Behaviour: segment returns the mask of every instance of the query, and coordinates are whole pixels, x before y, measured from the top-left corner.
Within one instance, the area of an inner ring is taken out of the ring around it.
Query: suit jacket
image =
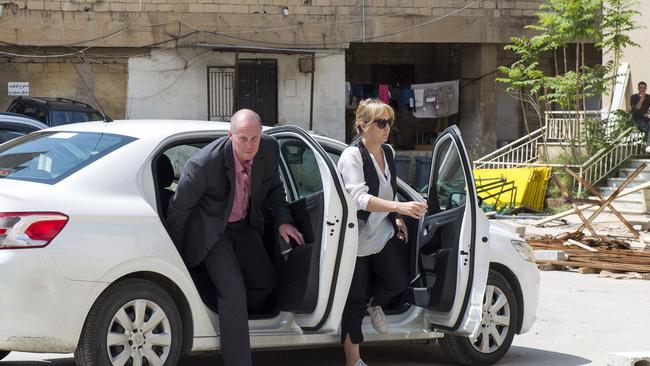
[[[166,228],[189,269],[202,262],[211,248],[222,238],[232,208],[235,189],[235,172],[232,143],[227,136],[214,141],[195,154],[184,165],[176,191],[169,204]],[[251,225],[263,235],[264,223],[263,209],[268,209],[276,224],[292,223],[291,213],[286,207],[286,195],[279,173],[279,147],[277,142],[272,136],[262,135],[259,150],[253,161],[251,176],[251,185],[248,217]]]

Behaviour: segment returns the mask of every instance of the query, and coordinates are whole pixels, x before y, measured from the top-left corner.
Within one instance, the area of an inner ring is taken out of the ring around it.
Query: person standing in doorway
[[[303,235],[293,226],[291,214],[286,207],[286,195],[279,173],[279,145],[273,137],[262,134],[262,123],[258,114],[248,109],[242,109],[232,115],[229,134],[209,144],[189,159],[183,168],[174,196],[170,201],[166,226],[188,268],[204,266],[217,290],[220,336],[222,354],[225,366],[248,366],[252,365],[248,324],[248,312],[262,305],[275,287],[275,274],[274,267],[266,252],[262,239],[265,224],[262,209],[268,209],[275,222],[279,223],[279,233],[287,243],[292,239],[299,244],[304,244]]]
[[[650,153],[650,119],[648,116],[648,111],[650,107],[650,100],[647,94],[647,85],[644,81],[638,82],[638,94],[633,94],[630,98],[630,103],[632,111],[632,116],[636,127],[647,135],[647,141],[645,149],[646,153]]]
[[[408,231],[404,221],[399,215],[406,215],[419,219],[426,213],[427,205],[422,202],[395,202],[396,186],[396,177],[393,148],[386,144],[394,118],[394,112],[391,107],[379,100],[367,98],[358,105],[355,115],[355,128],[360,137],[343,151],[338,164],[345,186],[358,207],[357,215],[359,224],[358,235],[358,253],[352,281],[341,321],[341,341],[344,347],[347,366],[366,366],[360,356],[359,345],[363,341],[362,322],[367,310],[370,315],[372,325],[378,333],[384,334],[388,332],[385,316],[382,308],[401,296],[407,290],[409,282],[407,260],[407,251]],[[371,285],[371,278],[377,279]]]

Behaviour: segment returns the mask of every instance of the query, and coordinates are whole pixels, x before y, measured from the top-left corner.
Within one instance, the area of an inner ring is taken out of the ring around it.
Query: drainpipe
[[[313,116],[314,94],[314,90],[315,68],[315,53],[311,53],[311,62],[312,66],[311,75],[311,87],[310,106],[310,110],[309,129],[311,131],[313,131]]]
[[[239,50],[236,50],[235,57],[235,72],[233,86],[233,114],[238,110],[239,106],[238,94],[239,84],[239,68],[238,64],[239,56]]]
[[[362,42],[365,43],[365,37],[366,33],[365,28],[365,0],[362,0]]]

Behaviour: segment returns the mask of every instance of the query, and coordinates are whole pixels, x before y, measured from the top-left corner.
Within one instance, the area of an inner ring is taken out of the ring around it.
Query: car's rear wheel
[[[0,351],[0,360],[4,359],[10,352],[11,351]]]
[[[497,362],[503,357],[510,347],[514,337],[518,318],[517,307],[517,299],[511,286],[504,276],[494,270],[490,270],[488,277],[484,299],[482,320],[478,334],[475,338],[452,336],[447,335],[438,340],[443,351],[452,361],[462,365],[490,365]]]
[[[161,287],[150,281],[139,279],[129,279],[111,286],[102,294],[93,306],[86,320],[75,355],[75,360],[78,366],[108,366],[112,365],[151,366],[176,365],[181,352],[182,342],[182,324],[179,312],[171,296]]]

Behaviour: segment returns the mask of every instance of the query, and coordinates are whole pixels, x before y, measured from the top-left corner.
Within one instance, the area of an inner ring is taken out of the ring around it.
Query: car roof
[[[133,137],[143,140],[161,140],[170,136],[191,132],[220,132],[224,133],[230,129],[230,122],[187,120],[141,119],[143,120],[115,120],[111,122],[96,121],[92,122],[85,122],[62,125],[50,128],[47,131],[85,132],[98,132],[109,133]],[[342,146],[340,141],[322,135],[318,135],[310,131],[309,133],[321,143],[325,143],[331,146]],[[263,130],[267,130],[271,127],[263,126]]]
[[[43,105],[50,109],[59,110],[78,111],[95,112],[100,113],[91,106],[85,103],[65,98],[41,97],[20,97],[13,101],[17,102],[21,100],[31,102],[38,104]]]
[[[48,131],[89,132],[98,132],[109,133],[134,137],[140,139],[158,139],[178,134],[189,132],[212,131],[228,131],[230,124],[226,122],[186,120],[164,120],[144,119],[142,120],[115,120],[111,122],[96,121],[92,122],[85,122],[62,125],[48,129]]]
[[[0,124],[8,122],[13,124],[17,124],[29,126],[34,127],[40,129],[45,129],[49,127],[47,125],[37,120],[19,114],[7,112],[0,112]]]

